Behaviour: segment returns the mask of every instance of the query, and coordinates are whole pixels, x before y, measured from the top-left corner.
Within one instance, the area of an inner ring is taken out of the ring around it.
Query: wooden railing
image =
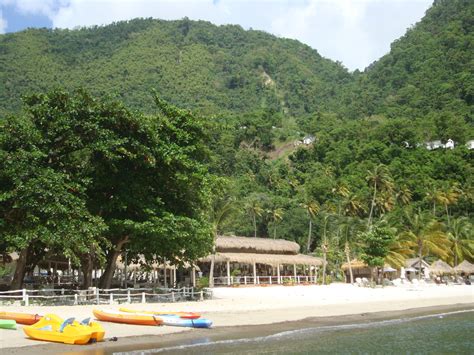
[[[214,277],[214,285],[216,286],[243,285],[259,285],[266,284],[264,285],[281,284],[296,284],[311,283],[315,284],[317,280],[316,276],[310,276],[299,275],[295,276],[255,276],[257,277],[249,276],[241,276],[219,277]]]

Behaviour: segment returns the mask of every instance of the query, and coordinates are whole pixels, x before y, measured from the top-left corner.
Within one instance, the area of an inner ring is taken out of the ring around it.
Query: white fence
[[[315,284],[317,281],[317,276],[255,276],[257,277],[249,276],[233,276],[229,277],[214,277],[214,286],[233,285],[259,285],[264,284],[268,285],[277,284],[300,284],[311,283]]]
[[[98,304],[142,303],[153,302],[174,302],[194,300],[202,300],[212,298],[212,291],[209,289],[198,290],[192,287],[157,289],[148,288],[106,289],[100,289],[93,287],[86,290],[50,289],[42,289],[36,290],[24,289],[0,292],[0,304],[13,303],[19,303],[25,306],[33,304],[69,305]]]

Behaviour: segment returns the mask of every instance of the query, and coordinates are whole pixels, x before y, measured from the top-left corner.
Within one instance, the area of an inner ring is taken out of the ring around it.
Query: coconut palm
[[[311,242],[312,238],[312,221],[319,212],[320,208],[319,204],[315,201],[311,200],[301,204],[299,205],[307,212],[309,221],[309,225],[308,236],[306,252],[309,253],[310,251]]]
[[[403,233],[396,236],[398,237],[393,241],[389,247],[390,250],[388,254],[385,259],[385,262],[394,267],[401,267],[405,265],[405,260],[410,257],[414,255],[417,245],[412,236]]]
[[[363,216],[366,212],[366,208],[364,204],[361,199],[357,195],[353,194],[349,194],[351,195],[347,196],[343,203],[344,214],[347,216]]]
[[[450,225],[450,221],[449,206],[457,203],[458,200],[460,196],[460,190],[455,186],[450,186],[452,187],[447,187],[439,191],[436,197],[439,204],[442,204],[445,208],[445,210],[447,218],[448,228]]]
[[[267,211],[267,212],[270,216],[273,223],[273,239],[276,239],[276,231],[277,225],[283,218],[284,210],[281,208],[273,207],[273,208]]]
[[[370,211],[368,221],[368,227],[371,227],[372,223],[372,219],[374,208],[376,205],[377,193],[380,191],[385,191],[389,193],[393,192],[393,182],[389,172],[387,168],[384,164],[378,164],[373,170],[369,170],[366,178],[369,183],[373,189],[373,194],[370,207]]]
[[[425,213],[405,213],[406,225],[405,229],[399,237],[405,240],[410,240],[416,244],[416,252],[420,262],[419,268],[421,271],[423,255],[435,255],[443,259],[448,259],[451,243],[447,235],[443,230],[443,224],[435,220],[431,214]],[[418,277],[421,278],[421,272]]]
[[[254,236],[256,239],[257,235],[257,217],[261,217],[264,211],[264,210],[258,198],[253,197],[253,198],[248,199],[244,206],[244,208],[251,217],[252,219],[254,230]]]
[[[214,286],[214,273],[215,257],[216,251],[215,246],[218,234],[221,232],[221,228],[224,221],[230,217],[235,210],[235,199],[230,196],[222,196],[224,197],[217,198],[213,201],[211,210],[210,211],[210,216],[209,218],[212,226],[213,240],[213,247],[212,252],[210,269],[209,276],[209,286],[212,287]]]
[[[362,226],[359,219],[352,217],[345,217],[343,221],[339,223],[339,227],[341,231],[342,236],[342,240],[344,243],[344,253],[349,270],[350,280],[351,284],[355,283],[354,282],[353,272],[351,262],[352,258],[351,254],[353,247],[359,245],[358,241],[355,237]]]
[[[401,186],[398,190],[396,194],[396,199],[398,203],[402,205],[406,205],[410,203],[412,199],[412,193],[410,189],[406,186]]]
[[[460,218],[453,219],[452,223],[449,227],[448,236],[452,243],[451,253],[450,258],[454,267],[455,267],[467,257],[467,258],[472,260],[474,257],[473,249],[474,251],[474,237],[473,226],[466,217],[458,217]]]

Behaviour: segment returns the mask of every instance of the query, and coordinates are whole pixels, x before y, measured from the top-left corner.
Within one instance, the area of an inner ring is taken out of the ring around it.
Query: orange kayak
[[[27,325],[32,325],[39,321],[42,317],[41,315],[35,314],[22,313],[18,312],[19,313],[13,312],[0,312],[0,319],[15,320],[17,323]]]
[[[133,313],[148,314],[162,316],[171,315],[186,319],[197,319],[201,317],[201,314],[193,312],[176,312],[168,311],[170,312],[162,311],[157,312],[153,311],[148,311],[134,310],[122,307],[118,309],[122,312]]]
[[[93,312],[94,316],[99,320],[103,321],[120,323],[138,325],[150,325],[154,326],[158,325],[162,325],[163,320],[159,318],[152,314],[147,314],[125,313],[115,311],[103,310],[95,310],[94,308]]]

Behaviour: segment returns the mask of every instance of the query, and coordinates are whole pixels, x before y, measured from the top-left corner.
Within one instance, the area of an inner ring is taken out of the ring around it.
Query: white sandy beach
[[[328,286],[281,286],[259,287],[219,288],[214,289],[214,299],[198,302],[192,302],[169,304],[131,304],[126,307],[141,310],[173,310],[201,312],[205,318],[211,319],[216,327],[265,324],[299,320],[311,317],[324,317],[376,312],[397,311],[416,308],[462,304],[474,306],[474,286],[460,285],[433,285],[372,288],[359,287],[346,284],[333,284]],[[127,325],[103,322],[107,338],[114,337],[120,338],[144,335],[158,335],[187,331],[183,328]],[[74,317],[81,319],[92,316],[92,310],[98,306],[66,306],[48,307],[34,306],[26,307],[0,307],[0,310],[42,314],[55,313],[63,317]],[[42,343],[26,338],[22,330],[13,331],[0,329],[0,349],[37,345]],[[119,305],[99,307],[117,310]]]

